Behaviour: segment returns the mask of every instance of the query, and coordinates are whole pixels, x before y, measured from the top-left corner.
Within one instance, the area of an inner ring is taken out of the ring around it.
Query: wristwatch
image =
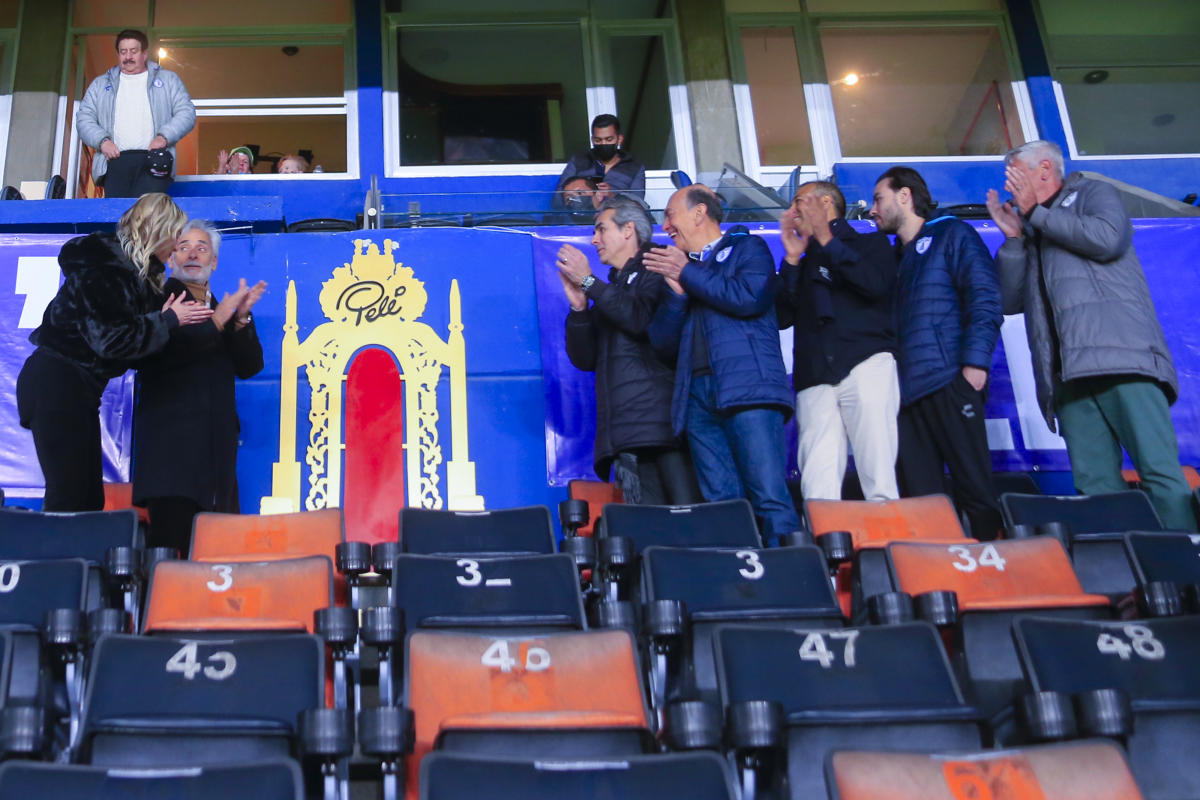
[[[580,283],[580,288],[586,293],[595,283],[597,279],[593,274],[586,275]]]

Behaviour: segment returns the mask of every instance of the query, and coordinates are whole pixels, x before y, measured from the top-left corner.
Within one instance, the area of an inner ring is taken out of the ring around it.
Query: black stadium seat
[[[519,554],[551,554],[556,552],[553,524],[548,509],[543,506],[526,507],[491,511],[448,511],[406,507],[399,511],[399,541],[402,552],[423,555],[442,555],[447,556]]]
[[[304,787],[299,768],[294,762],[276,761],[243,765],[194,768],[122,770],[98,767],[14,761],[0,765],[0,798],[55,798],[59,800],[211,800],[215,798],[252,798],[256,800],[304,800]]]
[[[1147,800],[1200,796],[1200,771],[1194,758],[1200,746],[1200,683],[1196,679],[1196,666],[1200,661],[1200,616],[1108,623],[1022,618],[1013,627],[1029,689],[1035,692],[1056,692],[1074,698],[1077,721],[1093,719],[1084,712],[1088,692],[1117,689],[1118,697],[1127,699],[1132,716],[1122,730],[1091,730],[1083,723],[1079,732],[1083,736],[1105,735],[1123,737],[1135,777]]]
[[[482,786],[486,788],[486,796],[495,800],[530,800],[536,798],[619,798],[623,800],[734,800],[739,797],[726,763],[716,754],[699,752],[680,754],[626,757],[618,759],[584,759],[568,761],[483,759],[448,753],[436,753],[424,759],[421,768],[421,800],[457,800],[478,795]]]
[[[406,629],[433,628],[465,630],[534,629],[582,630],[585,626],[576,567],[570,556],[560,554],[489,559],[405,555],[396,558],[393,575],[395,605],[402,611]]]
[[[661,506],[614,504],[606,505],[603,512],[604,537],[624,537],[632,540],[635,554],[652,545],[679,547],[693,547],[758,548],[762,547],[751,507],[747,500],[731,500],[686,506]]]
[[[719,628],[714,636],[722,701],[727,708],[751,701],[773,701],[781,704],[786,722],[785,744],[788,782],[793,800],[825,796],[824,764],[827,754],[841,748],[877,748],[900,750],[978,749],[983,743],[977,710],[965,702],[942,647],[937,630],[921,622],[876,627],[824,630],[771,629],[730,625]]]
[[[689,635],[673,649],[678,656],[669,666],[672,677],[668,685],[655,685],[655,707],[663,700],[685,699],[717,700],[717,686],[711,639],[715,626],[731,622],[773,625],[793,623],[807,627],[842,627],[845,622],[832,587],[822,551],[812,545],[759,550],[694,549],[653,546],[642,551],[642,581],[646,604],[664,600],[681,602]]]
[[[290,757],[296,739],[298,716],[303,710],[322,707],[325,700],[324,647],[318,638],[305,634],[285,634],[200,641],[170,637],[111,634],[102,638],[93,653],[84,714],[80,758],[87,764],[127,767],[195,766],[253,762]]]
[[[81,558],[88,562],[90,568],[86,608],[91,609],[113,605],[120,606],[119,598],[109,598],[105,581],[106,554],[113,547],[136,548],[142,545],[136,510],[65,513],[44,513],[15,508],[0,508],[0,561],[63,559]]]
[[[1133,589],[1134,579],[1123,550],[1123,533],[1130,531],[1159,531],[1164,527],[1145,493],[1134,490],[1106,494],[1083,496],[1068,496],[1005,494],[1000,497],[1006,525],[1036,526],[1057,522],[1066,526],[1062,539],[1069,550],[1075,570],[1085,590],[1114,597],[1126,594]]]
[[[1152,582],[1173,582],[1178,590],[1200,583],[1200,535],[1168,532],[1155,533],[1135,532],[1125,535],[1125,547],[1139,585],[1143,586]]]

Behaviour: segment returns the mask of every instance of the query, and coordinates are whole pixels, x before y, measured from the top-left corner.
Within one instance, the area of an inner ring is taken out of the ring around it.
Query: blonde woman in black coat
[[[187,217],[166,194],[153,193],[142,196],[120,219],[115,234],[95,233],[68,241],[58,255],[65,281],[45,310],[42,323],[29,337],[37,348],[26,361],[17,380],[16,394],[21,425],[31,430],[46,485],[44,511],[99,511],[104,505],[98,408],[107,381],[124,373],[134,361],[163,348],[174,328],[206,321],[213,311],[182,293],[163,298],[163,270]]]

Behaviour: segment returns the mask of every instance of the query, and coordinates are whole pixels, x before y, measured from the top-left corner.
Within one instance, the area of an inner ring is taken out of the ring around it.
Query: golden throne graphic
[[[350,473],[355,470],[374,497],[359,494],[354,505],[391,519],[390,538],[395,539],[395,516],[401,504],[434,509],[483,510],[484,499],[476,493],[475,464],[469,460],[464,342],[458,281],[450,283],[448,332],[445,340],[420,319],[429,300],[423,282],[416,279],[412,269],[394,260],[395,241],[384,240],[384,253],[370,240],[357,239],[352,261],[334,270],[319,294],[320,308],[329,321],[317,326],[302,343],[298,338],[296,286],[292,280],[287,287],[281,377],[279,460],[273,466],[271,495],[261,498],[262,514],[343,506],[343,489],[352,494]],[[304,461],[308,469],[307,491],[302,493],[302,468],[296,456],[298,370],[303,366],[311,394],[308,441]],[[443,462],[438,409],[438,386],[445,367],[449,371],[451,458],[445,464],[445,490],[439,473]],[[366,540],[387,538],[388,533],[356,531],[347,506],[347,537]],[[367,388],[352,392],[354,381]]]

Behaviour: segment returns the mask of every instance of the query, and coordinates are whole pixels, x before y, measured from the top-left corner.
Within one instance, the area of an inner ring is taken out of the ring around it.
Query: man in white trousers
[[[895,468],[898,448],[897,421],[899,398],[892,297],[897,270],[896,254],[886,235],[877,232],[859,233],[845,220],[845,199],[835,184],[825,181],[811,181],[800,186],[782,220],[781,233],[785,254],[780,273],[784,287],[775,300],[780,329],[793,328],[793,387],[797,393],[796,405],[802,495],[807,499],[841,499],[849,446],[853,451],[859,479],[866,500],[882,500],[898,498]]]

